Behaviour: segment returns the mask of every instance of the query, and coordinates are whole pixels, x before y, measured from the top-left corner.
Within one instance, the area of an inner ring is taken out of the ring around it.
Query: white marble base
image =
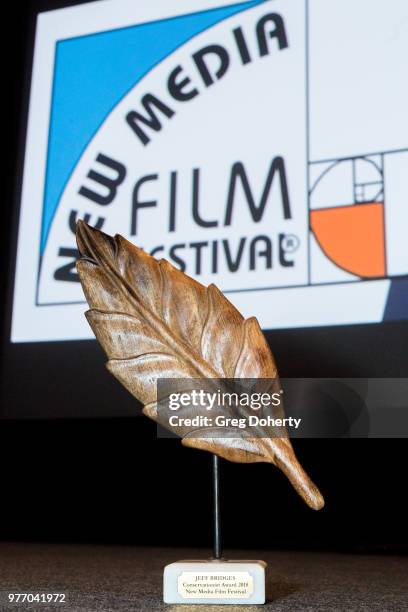
[[[249,605],[265,603],[265,577],[266,563],[262,561],[232,560],[222,559],[218,560],[202,560],[180,561],[167,565],[164,570],[163,585],[163,599],[166,604],[205,604],[209,605],[224,604],[240,604]]]

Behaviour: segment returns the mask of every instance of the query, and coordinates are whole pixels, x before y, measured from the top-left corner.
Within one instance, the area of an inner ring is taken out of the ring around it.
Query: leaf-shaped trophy
[[[164,260],[158,261],[119,235],[112,238],[80,221],[77,227],[77,242],[81,257],[77,264],[82,287],[91,310],[86,313],[87,320],[108,357],[107,369],[144,405],[143,413],[181,436],[183,445],[202,449],[229,460],[244,463],[269,462],[280,468],[310,508],[320,509],[324,503],[322,496],[298,462],[288,437],[266,426],[255,434],[245,435],[242,430],[230,428],[226,435],[212,427],[202,431],[198,426],[170,425],[176,419],[163,418],[164,410],[157,391],[157,380],[207,380],[250,379],[277,380],[277,370],[272,354],[256,319],[245,319],[213,284],[206,288]],[[209,562],[179,562],[165,567],[164,600],[169,603],[264,603],[265,564],[261,562],[235,562],[216,559]],[[216,473],[218,465],[216,460],[213,466]]]

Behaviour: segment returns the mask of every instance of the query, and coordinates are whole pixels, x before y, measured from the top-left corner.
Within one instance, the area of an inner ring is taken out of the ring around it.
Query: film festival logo
[[[51,233],[60,230],[62,234],[52,268],[40,266],[39,275],[51,274],[53,283],[78,285],[79,281],[75,266],[78,252],[75,246],[67,242],[68,236],[73,243],[76,224],[80,218],[97,229],[104,230],[107,222],[124,204],[129,210],[129,225],[121,231],[142,248],[146,229],[144,220],[151,210],[165,205],[167,209],[162,216],[166,224],[163,243],[147,249],[149,253],[157,258],[164,257],[181,270],[199,279],[205,268],[221,286],[223,273],[234,275],[239,272],[255,274],[261,270],[291,270],[298,265],[300,248],[303,239],[298,233],[284,227],[294,219],[287,159],[281,154],[277,153],[265,163],[265,172],[261,182],[254,180],[244,161],[238,160],[232,161],[221,189],[224,193],[224,202],[220,202],[218,218],[208,216],[202,192],[204,171],[199,167],[193,168],[189,179],[176,170],[169,170],[167,177],[163,177],[163,172],[154,169],[135,179],[127,163],[105,151],[99,151],[86,174],[86,179],[76,193],[82,203],[81,210],[73,204],[66,212],[64,228],[51,225]],[[274,12],[265,12],[251,19],[250,13],[242,23],[228,32],[229,40],[234,42],[227,47],[222,41],[203,46],[189,57],[190,72],[181,64],[170,67],[166,80],[167,100],[152,91],[141,91],[139,105],[122,116],[122,123],[141,146],[141,155],[154,139],[165,137],[166,127],[182,109],[211,87],[217,88],[219,82],[227,78],[233,64],[243,67],[270,57],[275,61],[291,47],[284,16]],[[189,242],[172,241],[172,236],[178,229],[177,220],[180,216],[179,194],[182,190],[191,192],[189,212],[183,200],[183,217],[189,215],[194,229],[200,232],[200,239]],[[121,199],[121,189],[128,180],[132,181],[131,200],[125,204]],[[279,227],[271,229],[265,222],[271,208],[280,220]],[[244,207],[251,220],[251,234],[246,235],[241,220]],[[166,196],[147,198],[144,194],[162,193],[159,184],[165,180],[168,186]],[[219,228],[226,228],[225,238],[213,232]],[[89,203],[88,211],[83,205],[84,201]],[[39,302],[44,303],[39,290]],[[237,281],[244,286],[245,281]]]
[[[149,56],[146,72],[131,76],[126,89],[115,91],[112,107],[100,109],[99,122],[78,135],[82,148],[77,150],[58,146],[73,134],[66,121],[82,104],[88,82],[70,94],[66,84],[76,60],[86,64],[90,79],[93,74],[75,34],[55,42],[54,72],[50,74],[51,111],[48,120],[48,141],[41,187],[33,183],[38,197],[35,204],[42,213],[41,237],[35,236],[30,248],[40,243],[40,250],[31,267],[32,283],[21,279],[14,295],[25,307],[35,301],[35,316],[43,317],[40,306],[56,306],[48,311],[53,317],[64,305],[85,304],[76,269],[78,253],[74,233],[79,219],[108,234],[119,233],[157,259],[164,259],[206,286],[213,283],[244,308],[252,296],[256,302],[256,314],[263,328],[370,322],[399,318],[408,270],[403,248],[406,209],[404,168],[408,158],[408,148],[387,148],[385,143],[376,151],[367,151],[365,142],[353,144],[349,157],[333,143],[328,159],[310,158],[309,150],[316,150],[315,137],[309,118],[310,61],[304,3],[251,2],[178,16],[181,40],[162,51],[161,58]],[[116,41],[125,35],[130,46],[139,44],[143,26],[133,15],[126,28],[114,30]],[[147,23],[150,37],[159,27],[173,33],[175,17]],[[15,322],[15,337],[32,338],[22,317]],[[98,53],[102,54],[111,32],[99,31]],[[85,37],[89,56],[96,52],[94,32]],[[340,314],[337,306],[340,293],[347,307]],[[84,329],[69,331],[71,339],[87,333]],[[102,71],[100,78],[109,87],[109,74]],[[124,64],[130,59],[124,53],[117,58]],[[26,256],[19,243],[18,261]],[[22,209],[33,210],[27,197]],[[192,16],[198,25],[191,31]],[[298,306],[292,307],[294,295]]]

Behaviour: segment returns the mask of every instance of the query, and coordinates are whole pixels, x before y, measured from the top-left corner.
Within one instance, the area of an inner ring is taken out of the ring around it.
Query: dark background
[[[9,341],[11,305],[18,210],[36,12],[80,3],[31,0],[9,5],[2,24],[6,45],[3,51],[2,84],[7,107],[3,115],[3,194],[1,241],[2,346],[0,448],[2,503],[0,507],[0,539],[16,540],[119,542],[139,544],[209,546],[211,542],[211,456],[206,453],[182,448],[178,440],[157,440],[155,424],[144,418],[135,418],[141,408],[105,370],[103,353],[94,341],[10,345]],[[407,505],[405,492],[407,440],[322,439],[294,441],[295,448],[302,464],[322,490],[327,506],[317,513],[307,508],[277,469],[265,464],[245,466],[222,462],[223,531],[226,547],[273,547],[404,552],[408,550]],[[283,377],[389,377],[408,376],[408,325],[402,322],[373,325],[274,331],[267,334]],[[107,414],[106,418],[93,418],[95,414]]]

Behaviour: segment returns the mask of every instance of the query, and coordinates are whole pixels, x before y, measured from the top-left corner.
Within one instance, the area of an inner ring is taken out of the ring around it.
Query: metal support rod
[[[219,457],[213,453],[212,460],[213,493],[213,530],[214,528],[213,537],[213,555],[214,559],[220,559],[222,556],[221,531],[220,503],[219,470]]]

